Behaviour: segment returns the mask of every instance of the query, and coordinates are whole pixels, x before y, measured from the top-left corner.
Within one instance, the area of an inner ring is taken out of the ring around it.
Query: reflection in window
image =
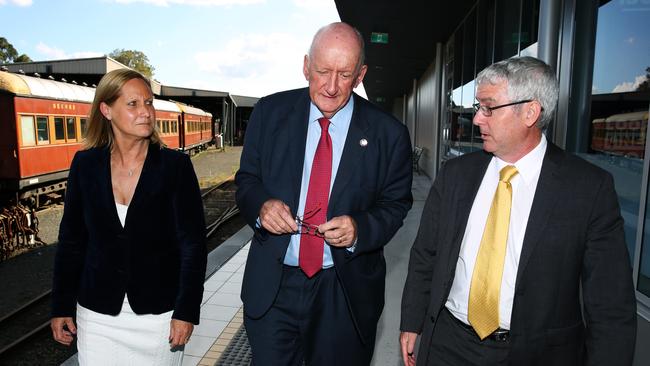
[[[88,125],[87,120],[86,118],[80,118],[80,127],[81,137],[84,138],[86,137]]]
[[[65,140],[65,132],[64,119],[61,117],[54,117],[55,139],[56,140]]]
[[[22,145],[25,146],[32,146],[36,143],[35,139],[34,120],[34,116],[20,116],[21,123],[21,127]]]
[[[538,51],[537,47],[539,15],[540,4],[540,0],[523,0],[522,5],[521,30],[520,33],[520,56],[528,56],[537,57]]]
[[[509,58],[518,54],[519,41],[520,37],[519,29],[520,15],[520,0],[498,0],[496,6],[495,39],[495,47],[494,60],[497,61]]]
[[[39,117],[37,117],[37,136],[38,144],[49,144],[49,133],[48,118],[43,116]]]
[[[75,120],[77,120],[73,117],[67,117],[66,120],[66,125],[67,139],[70,140],[76,140],[76,129]]]
[[[626,2],[610,1],[599,7],[597,27],[591,105],[589,151],[580,155],[587,160],[610,172],[613,176],[624,222],[626,241],[631,261],[634,257],[641,191],[650,98],[650,91],[643,91],[643,83],[647,78],[644,70],[650,66],[650,58],[647,51],[650,47],[650,40],[647,36],[648,32],[648,11],[630,11]],[[650,225],[646,224],[644,231],[644,236],[638,283],[639,290],[650,296],[650,237],[646,240],[649,234]]]

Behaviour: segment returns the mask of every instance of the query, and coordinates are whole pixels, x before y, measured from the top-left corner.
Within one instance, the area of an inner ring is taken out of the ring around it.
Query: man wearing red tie
[[[303,72],[310,87],[282,92],[260,99],[249,121],[239,170],[236,177],[238,204],[248,223],[255,231],[247,261],[242,290],[246,329],[253,353],[253,365],[351,365],[368,365],[372,359],[377,322],[383,310],[385,271],[383,248],[399,228],[412,203],[411,188],[412,174],[411,147],[407,129],[403,124],[352,92],[362,81],[367,68],[363,61],[363,38],[355,29],[344,23],[333,23],[318,31],[304,60]]]

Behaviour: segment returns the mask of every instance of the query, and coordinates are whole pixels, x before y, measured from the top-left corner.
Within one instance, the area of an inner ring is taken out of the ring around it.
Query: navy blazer
[[[357,243],[353,254],[345,248],[331,247],[335,270],[342,285],[352,317],[363,341],[368,342],[374,339],[376,326],[384,305],[385,262],[382,250],[401,225],[412,203],[411,187],[412,179],[411,147],[408,132],[405,126],[364,99],[354,95],[354,109],[340,164],[331,191],[328,207],[327,218],[350,214],[357,224]],[[277,93],[259,100],[251,116],[247,129],[240,167],[236,177],[238,188],[236,195],[237,203],[248,224],[256,230],[256,221],[263,203],[272,197],[285,202],[295,216],[298,207],[308,124],[310,101],[308,88]],[[253,238],[246,265],[241,295],[246,315],[258,319],[270,308],[279,290],[284,257],[290,240],[290,235],[274,235],[267,233]],[[367,140],[367,146],[360,143],[361,139]]]
[[[624,240],[623,223],[612,178],[609,173],[561,149],[549,142],[542,166],[527,225],[519,261],[511,319],[509,365],[567,365],[631,365],[636,331],[636,307],[629,256]],[[418,234],[411,250],[409,269],[402,300],[401,330],[422,334],[417,357],[417,365],[430,365],[429,345],[440,313],[444,307],[452,285],[462,241],[472,205],[492,155],[481,151],[449,160],[434,182],[424,207]]]
[[[189,156],[151,143],[129,208],[124,229],[121,225],[116,210],[111,181],[109,148],[96,148],[77,152],[71,165],[55,263],[52,297],[52,313],[54,317],[71,316],[75,314],[76,303],[96,312],[112,315],[119,314],[126,293],[131,307],[136,314],[159,314],[173,310],[172,318],[198,324],[207,261],[203,207],[197,180]]]

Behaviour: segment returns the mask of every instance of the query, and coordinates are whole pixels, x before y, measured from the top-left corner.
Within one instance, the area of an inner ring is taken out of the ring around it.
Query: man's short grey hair
[[[358,57],[358,61],[356,67],[356,71],[360,70],[361,66],[363,66],[365,62],[365,43],[362,35],[357,29],[346,23],[342,22],[335,22],[322,27],[318,30],[314,36],[308,52],[309,59],[312,59],[316,44],[323,32],[331,29],[336,27],[347,26],[353,30],[358,42],[360,52]]]
[[[527,56],[507,59],[496,63],[489,66],[478,74],[476,80],[476,85],[486,82],[493,85],[503,81],[507,81],[507,92],[510,102],[514,102],[528,99],[538,101],[542,107],[541,117],[537,123],[537,127],[542,130],[547,127],[554,115],[558,99],[558,83],[554,72],[550,66],[544,62],[536,58]]]

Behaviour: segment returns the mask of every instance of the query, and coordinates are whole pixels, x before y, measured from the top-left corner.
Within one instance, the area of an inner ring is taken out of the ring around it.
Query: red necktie
[[[332,142],[328,132],[330,121],[326,118],[320,118],[319,121],[321,128],[321,136],[313,160],[304,213],[316,212],[308,218],[309,222],[315,225],[319,225],[326,222],[327,218],[327,211],[332,169]],[[323,261],[324,239],[315,235],[309,234],[301,235],[299,255],[299,265],[308,277],[311,277],[321,270]]]

